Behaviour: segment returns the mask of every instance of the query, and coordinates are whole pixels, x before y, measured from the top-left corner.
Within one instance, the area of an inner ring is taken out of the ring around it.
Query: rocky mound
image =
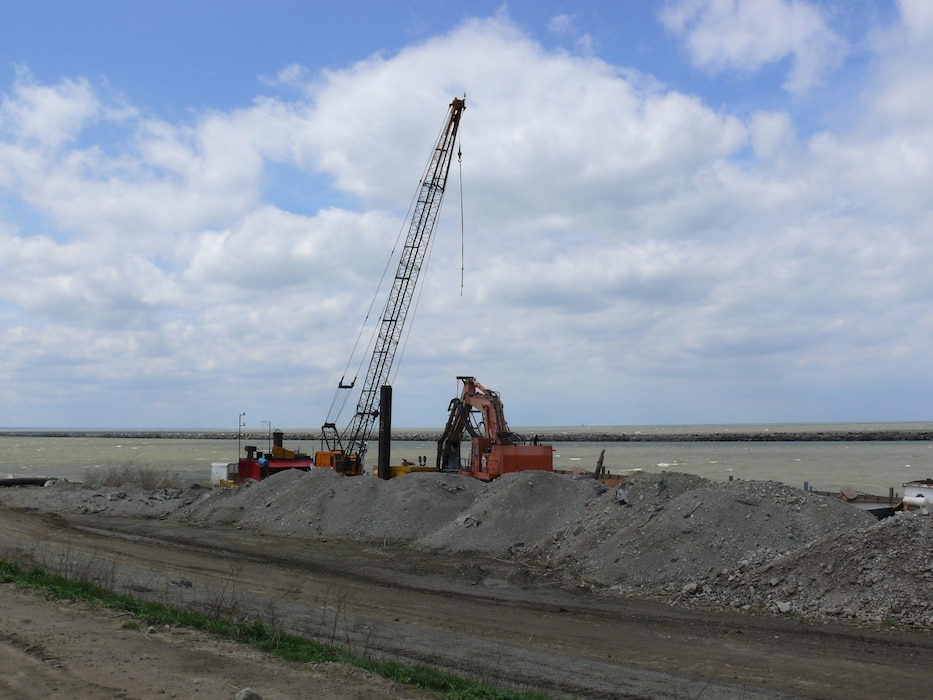
[[[0,488],[0,503],[4,506],[50,511],[118,517],[134,517],[163,519],[176,514],[184,507],[212,495],[212,490],[198,486],[185,489],[176,488],[147,491],[133,485],[114,487],[89,488],[80,483],[64,481],[48,481],[45,488],[19,487]]]
[[[285,471],[262,482],[231,489],[190,488],[145,492],[129,488],[92,491],[79,485],[58,483],[48,488],[0,488],[2,505],[127,517],[168,518],[181,521],[233,524],[279,535],[332,538],[405,545],[424,551],[476,553],[519,561],[562,585],[610,590],[619,594],[661,598],[676,604],[752,608],[812,617],[838,617],[861,623],[886,623],[933,629],[933,518],[923,511],[876,522],[873,517],[845,503],[772,482],[741,481],[717,482],[676,472],[638,473],[613,490],[589,478],[539,472],[514,473],[488,484],[454,475],[418,473],[384,482],[371,477],[345,478],[329,470]]]
[[[800,614],[806,617],[851,619],[855,621],[933,629],[933,519],[926,511],[914,511],[881,521],[868,527],[824,537],[797,550],[777,556],[767,551],[703,581],[690,591],[681,591],[680,602],[723,604],[742,608],[761,607],[777,612]]]
[[[485,485],[475,480],[445,474],[415,473],[387,481],[369,477],[346,478],[329,469],[317,469],[307,472],[293,470],[285,471],[258,483],[251,482],[239,488],[222,490],[181,508],[175,517],[186,520],[244,525],[275,534],[396,543],[409,542],[443,527],[471,505],[483,491]]]
[[[605,495],[607,489],[595,480],[545,472],[529,471],[504,476],[488,484],[468,506],[453,519],[416,541],[414,545],[423,549],[462,552],[477,552],[501,556],[543,543],[574,523],[582,511]]]
[[[668,584],[685,585],[762,554],[770,556],[792,551],[826,535],[830,537],[875,523],[874,517],[842,502],[772,482],[745,481],[715,482],[695,476],[665,471],[660,474],[639,473],[622,484],[616,492],[589,504],[566,530],[535,547],[528,555],[566,575],[597,585],[636,588]]]

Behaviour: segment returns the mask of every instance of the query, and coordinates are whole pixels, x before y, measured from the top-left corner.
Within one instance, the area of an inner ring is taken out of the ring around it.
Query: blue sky
[[[933,275],[927,271],[933,250],[933,5],[924,0],[827,2],[799,0],[675,0],[655,2],[355,2],[55,2],[0,3],[0,427],[230,427],[243,410],[248,424],[314,428],[322,423],[452,97],[468,96],[460,134],[464,162],[454,170],[408,340],[394,376],[396,426],[441,426],[461,373],[501,392],[512,425],[612,425],[930,420]]]

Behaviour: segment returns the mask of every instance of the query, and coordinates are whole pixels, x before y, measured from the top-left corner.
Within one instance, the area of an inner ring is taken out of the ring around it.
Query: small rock
[[[257,692],[248,687],[241,690],[234,696],[236,700],[262,700],[262,696]]]
[[[480,521],[469,514],[465,514],[457,517],[455,523],[459,526],[467,528],[474,527],[478,527]]]

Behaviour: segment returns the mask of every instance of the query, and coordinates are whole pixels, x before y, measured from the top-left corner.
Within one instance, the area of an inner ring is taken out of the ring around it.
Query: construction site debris
[[[45,488],[0,489],[0,505],[124,517],[167,518],[183,522],[225,524],[291,537],[335,538],[412,548],[429,556],[434,552],[486,555],[513,562],[545,583],[663,601],[682,606],[709,606],[822,619],[842,619],[852,623],[933,629],[933,519],[926,508],[882,521],[842,501],[772,482],[744,481],[717,482],[677,472],[636,473],[614,490],[591,478],[536,471],[509,474],[489,483],[450,474],[416,473],[387,481],[366,477],[345,478],[329,469],[291,470],[237,489],[204,487],[146,492],[129,488],[94,490],[60,481]]]

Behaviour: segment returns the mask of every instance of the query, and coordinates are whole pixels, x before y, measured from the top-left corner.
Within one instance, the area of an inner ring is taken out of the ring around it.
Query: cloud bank
[[[924,2],[904,2],[894,23],[876,26],[861,44],[870,59],[844,109],[852,116],[841,125],[804,129],[790,101],[785,109],[733,110],[632,67],[610,64],[585,47],[575,53],[547,50],[505,14],[472,19],[391,55],[372,55],[344,68],[318,71],[287,65],[251,103],[231,110],[199,111],[173,119],[148,112],[112,87],[76,75],[43,84],[22,66],[0,101],[0,425],[225,427],[244,409],[290,427],[315,427],[322,422],[451,97],[468,95],[461,135],[463,164],[456,163],[411,334],[396,377],[396,425],[440,425],[458,374],[471,374],[502,392],[513,423],[526,425],[925,419],[928,415],[933,285],[925,263],[932,255],[933,111],[922,87],[931,83],[933,16]],[[658,18],[700,70],[746,76],[778,62],[787,67],[783,88],[798,101],[830,79],[854,50],[825,13],[804,2],[711,2],[667,4]],[[554,19],[552,30],[571,31],[567,17]]]

